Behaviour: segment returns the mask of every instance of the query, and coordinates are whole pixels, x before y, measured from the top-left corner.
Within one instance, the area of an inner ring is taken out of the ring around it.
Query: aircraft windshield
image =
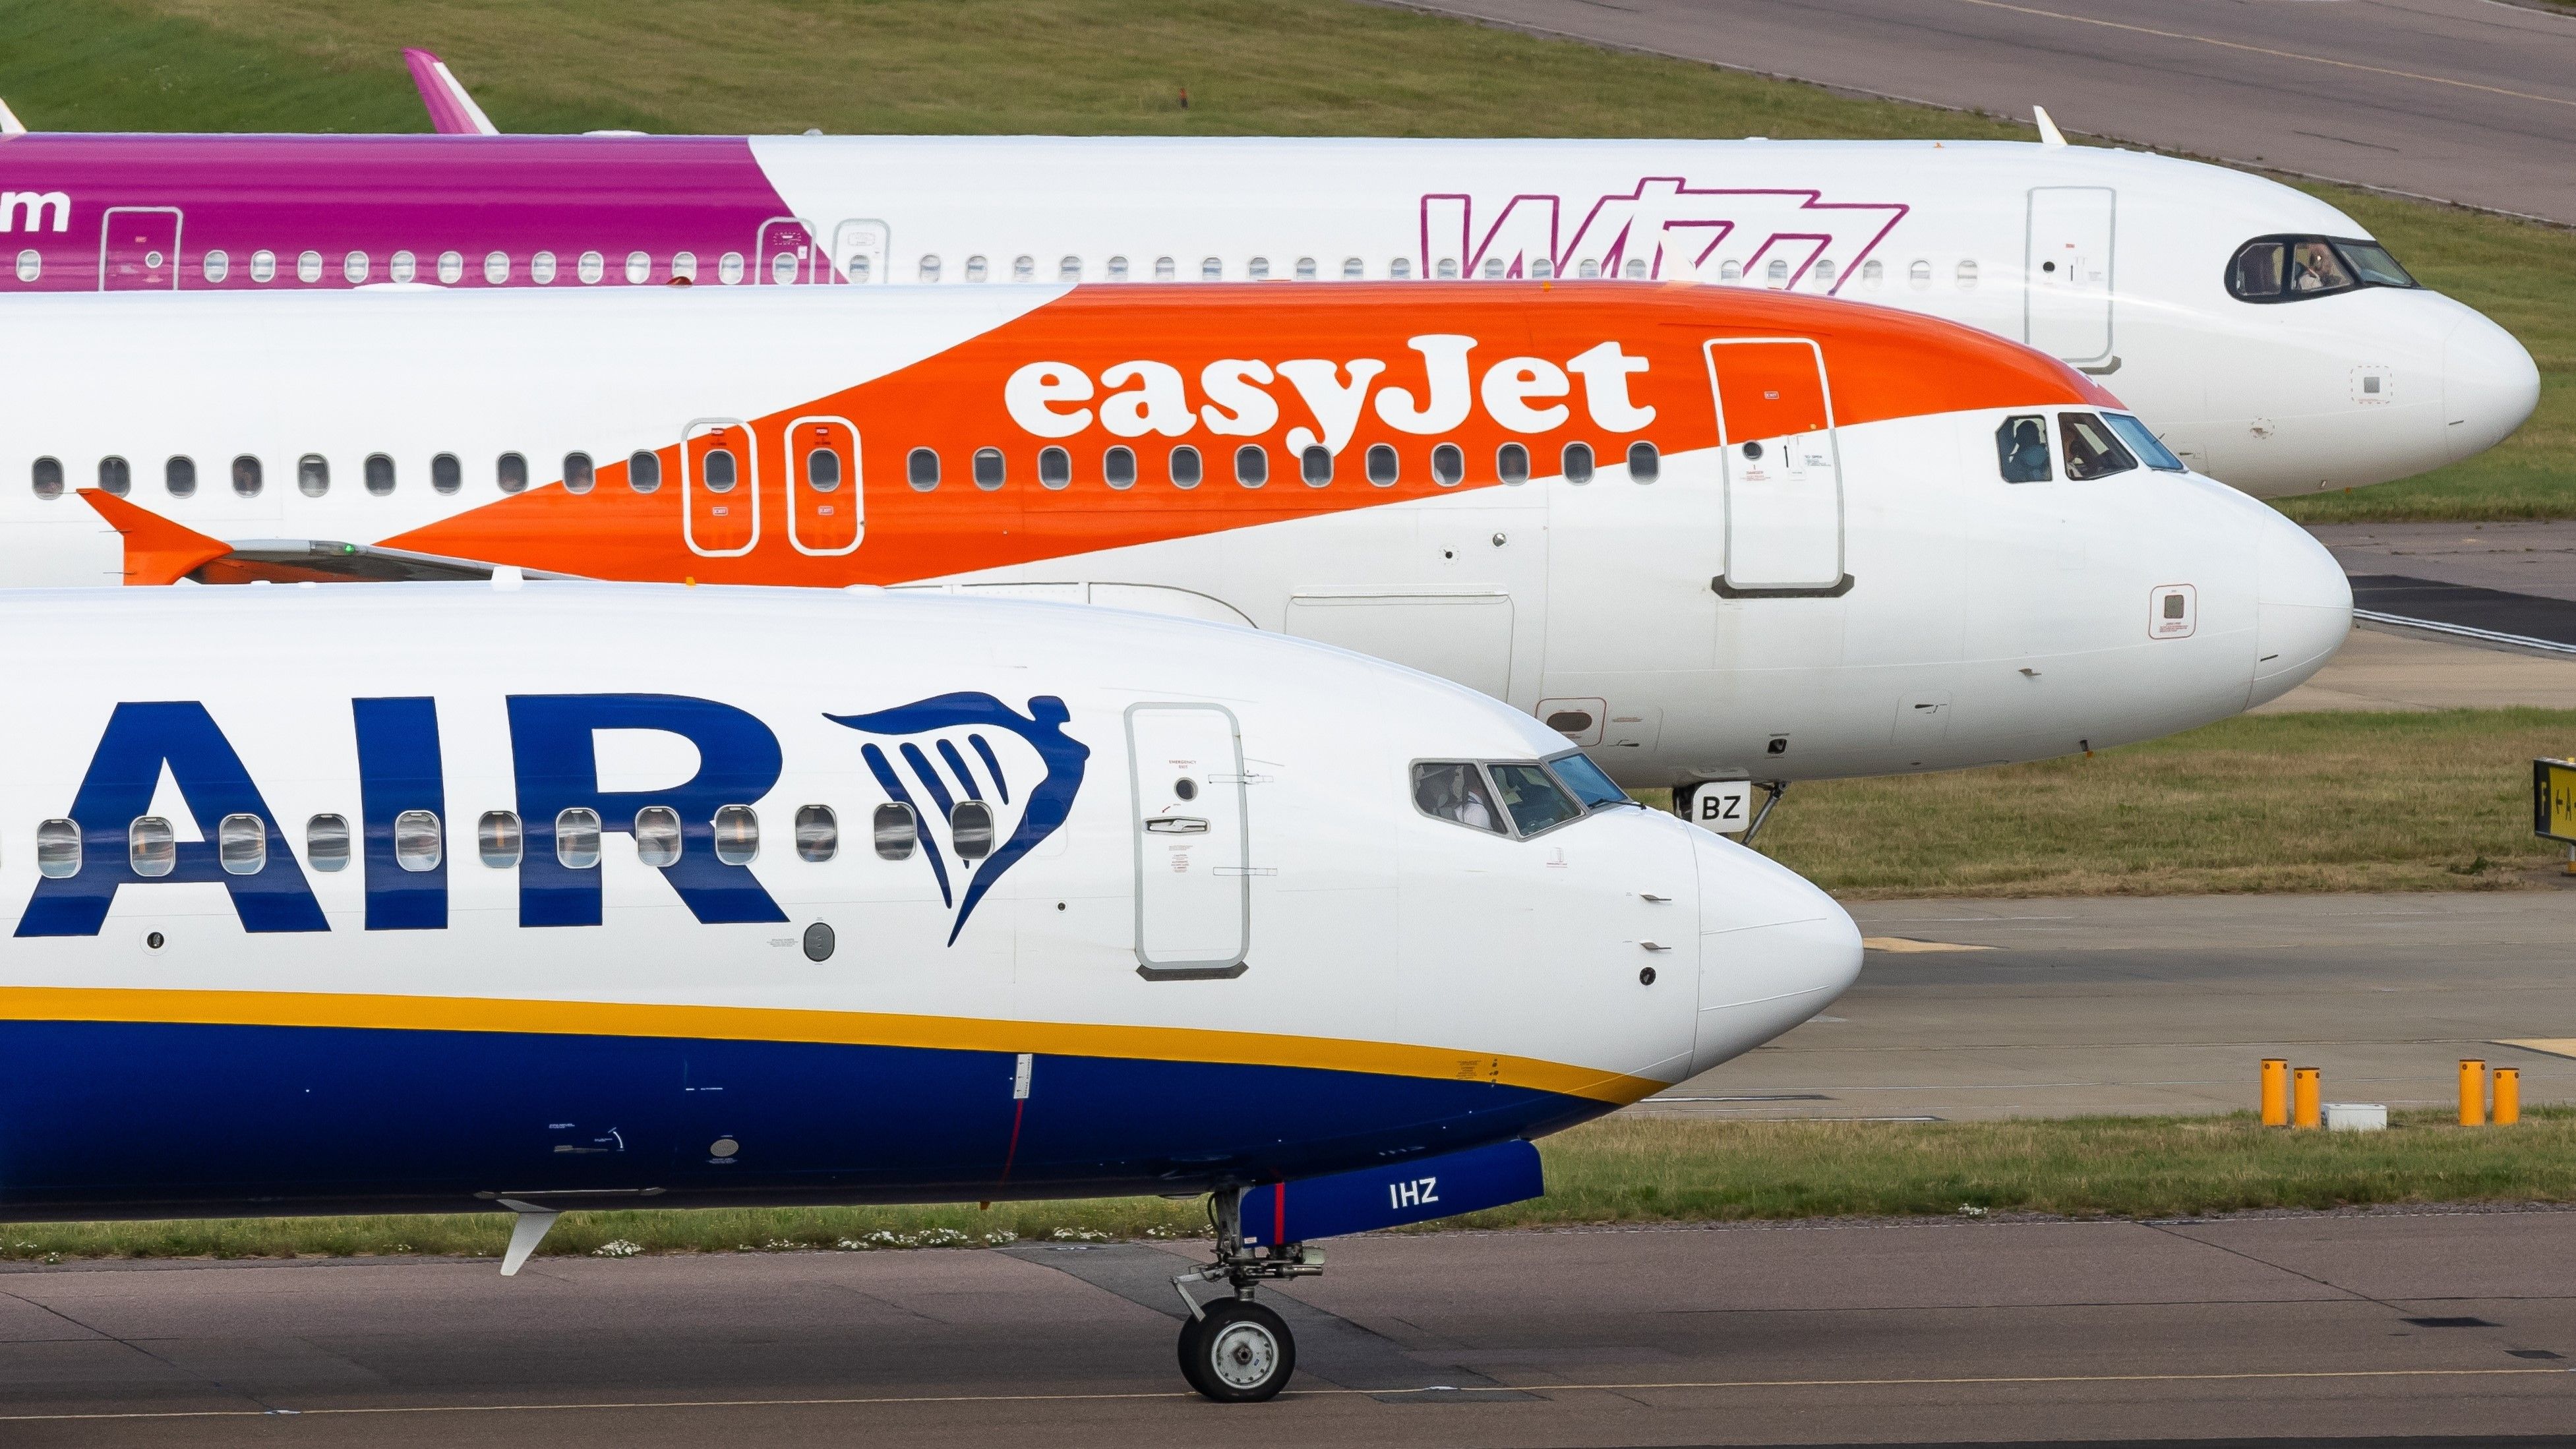
[[[1579,752],[1557,757],[1547,762],[1559,780],[1588,811],[1618,804],[1634,804],[1598,765]]]
[[[2178,472],[2186,471],[2185,465],[2165,446],[2141,420],[2127,414],[2103,413],[2102,417],[2120,439],[2153,470]]]
[[[2413,288],[2419,285],[2380,243],[2359,239],[2334,239],[2318,236],[2275,236],[2254,239],[2241,246],[2231,261],[2226,278],[2229,291],[2240,300],[2269,303],[2301,300],[2369,287]]]

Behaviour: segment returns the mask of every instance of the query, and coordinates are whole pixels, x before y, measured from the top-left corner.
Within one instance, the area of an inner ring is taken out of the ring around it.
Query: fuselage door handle
[[[1169,834],[1198,834],[1207,833],[1211,827],[1204,817],[1151,817],[1143,823],[1148,833]]]
[[[1641,898],[1648,903],[1671,903],[1672,897],[1660,895],[1649,892],[1641,892]]]

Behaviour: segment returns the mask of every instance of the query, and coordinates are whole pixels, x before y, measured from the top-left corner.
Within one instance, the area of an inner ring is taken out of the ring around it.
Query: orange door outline
[[[865,538],[865,506],[861,441],[854,425],[839,416],[809,415],[795,418],[787,426],[786,486],[788,491],[787,521],[790,544],[800,553],[813,556],[839,556],[854,552]],[[812,483],[809,456],[817,452],[829,452],[839,459],[841,478],[829,491],[817,490]]]
[[[704,557],[740,557],[757,546],[761,527],[758,446],[754,429],[739,419],[703,418],[692,420],[684,430],[681,453],[684,540],[691,552]],[[735,482],[731,488],[709,489],[704,475],[707,456],[718,448],[737,449]],[[748,523],[734,510],[748,505]]]

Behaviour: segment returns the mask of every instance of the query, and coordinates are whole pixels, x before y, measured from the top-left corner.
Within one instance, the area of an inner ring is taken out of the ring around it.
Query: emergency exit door
[[[1715,398],[1726,499],[1726,559],[1718,584],[1720,594],[1839,592],[1843,585],[1843,499],[1829,385],[1819,345],[1803,338],[1713,339],[1705,348]]]
[[[844,220],[836,229],[830,263],[838,271],[838,279],[847,284],[881,283],[887,280],[888,226],[879,220]],[[817,281],[828,281],[832,278],[818,276]]]
[[[105,212],[102,223],[100,290],[174,290],[178,287],[182,214],[178,208],[113,208]]]
[[[705,557],[732,557],[748,553],[758,542],[760,523],[756,452],[752,430],[736,419],[697,419],[684,430],[682,453],[683,538],[692,552]]]
[[[1244,970],[1248,941],[1250,877],[1245,779],[1235,718],[1221,705],[1135,704],[1127,710],[1137,877],[1137,954],[1142,974],[1156,976],[1233,976]]]
[[[814,279],[815,240],[811,229],[802,219],[783,217],[764,222],[760,230],[754,282],[761,284],[795,285]]]
[[[788,525],[791,544],[801,553],[820,556],[846,555],[858,547],[865,527],[859,442],[854,426],[842,418],[810,416],[795,419],[788,425]]]
[[[2026,343],[2063,360],[2078,364],[2104,361],[2113,354],[2115,191],[2099,187],[2043,187],[2030,190],[2025,289]]]

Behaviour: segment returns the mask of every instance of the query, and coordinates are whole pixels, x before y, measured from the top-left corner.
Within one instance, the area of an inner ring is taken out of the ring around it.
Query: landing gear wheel
[[[1184,1320],[1179,1341],[1180,1367],[1191,1387],[1209,1399],[1228,1403],[1264,1401],[1279,1393],[1294,1372],[1296,1352],[1293,1338],[1281,1316],[1259,1303],[1228,1298],[1207,1305],[1204,1316]]]

